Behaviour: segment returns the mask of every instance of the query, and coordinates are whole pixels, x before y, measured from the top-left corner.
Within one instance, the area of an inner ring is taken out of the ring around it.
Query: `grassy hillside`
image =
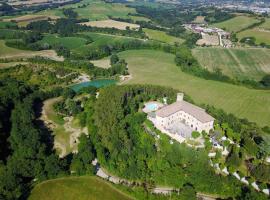
[[[257,22],[259,22],[260,21],[254,18],[255,17],[241,16],[237,16],[233,18],[225,21],[223,22],[213,24],[213,26],[221,28],[225,28],[227,31],[232,32],[236,32],[241,30]]]
[[[89,49],[99,47],[97,46],[108,44],[112,44],[116,42],[123,42],[133,40],[135,39],[133,38],[123,36],[109,35],[110,34],[95,33],[88,32],[82,34],[90,36],[93,40],[94,42],[91,43],[87,45],[84,45],[80,47],[73,50],[74,53],[77,54],[85,55]]]
[[[31,54],[31,51],[26,51],[13,48],[9,47],[5,45],[5,41],[1,40],[0,41],[0,57],[8,55],[18,54],[22,53],[26,53],[30,52]]]
[[[232,77],[255,78],[253,79],[260,80],[266,73],[270,73],[270,50],[266,49],[234,49],[212,48],[197,48],[193,50],[193,54],[197,59],[202,66],[212,70],[217,67],[221,69],[223,73]]]
[[[149,38],[155,40],[171,44],[172,44],[176,43],[174,42],[183,43],[184,40],[176,37],[171,36],[162,31],[155,30],[144,28],[143,30]]]
[[[120,191],[111,185],[100,179],[96,177],[88,177],[76,177],[64,178],[46,181],[37,185],[32,191],[29,200],[63,200],[61,199],[68,200],[105,200],[129,200],[133,199]]]
[[[78,12],[79,16],[82,18],[87,18],[93,20],[97,20],[108,19],[108,16],[120,17],[124,17],[128,15],[130,13],[136,13],[135,9],[129,8],[124,5],[120,4],[111,4],[100,1],[94,1],[94,2],[90,4],[84,8],[76,8],[75,11]]]
[[[256,44],[258,44],[265,43],[270,45],[270,30],[258,29],[260,28],[255,28],[253,29],[249,29],[241,32],[237,34],[237,36],[240,40],[241,39],[244,37],[252,37],[256,38]]]
[[[270,18],[265,18],[266,22],[265,20],[265,23],[262,24],[258,27],[261,28],[265,29],[270,30]]]
[[[41,41],[41,43],[47,43],[53,46],[54,45],[62,45],[67,48],[72,49],[78,48],[84,45],[87,41],[86,39],[78,37],[59,37],[55,35],[46,35]]]
[[[220,82],[201,79],[182,72],[174,63],[174,55],[152,50],[134,50],[132,51],[126,51],[119,54],[122,57],[128,62],[129,70],[133,77],[128,83],[137,83],[163,85],[172,87],[183,91],[189,95],[198,103],[203,103],[213,105],[218,108],[222,108],[227,112],[232,113],[239,117],[246,118],[257,123],[262,126],[266,125],[270,126],[270,92],[268,91],[256,90]]]

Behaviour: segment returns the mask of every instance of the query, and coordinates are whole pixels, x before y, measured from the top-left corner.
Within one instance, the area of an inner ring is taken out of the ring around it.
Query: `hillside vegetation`
[[[129,70],[133,78],[127,83],[133,83],[152,84],[168,86],[181,90],[191,96],[198,103],[202,103],[212,105],[225,110],[229,113],[232,113],[239,117],[248,119],[251,121],[257,122],[260,126],[270,125],[269,119],[270,117],[270,95],[269,91],[250,89],[243,87],[224,83],[215,81],[206,80],[192,76],[182,72],[179,67],[176,66],[174,62],[174,55],[158,51],[148,50],[134,50],[130,51],[126,51],[119,54],[122,57],[128,62]],[[260,118],[257,118],[259,114]]]

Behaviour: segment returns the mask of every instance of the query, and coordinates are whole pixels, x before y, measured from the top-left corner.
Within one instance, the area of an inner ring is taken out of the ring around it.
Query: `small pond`
[[[85,82],[84,82],[70,86],[72,87],[70,88],[77,92],[83,88],[87,87],[92,86],[99,88],[111,85],[116,84],[117,81],[116,80],[108,79],[98,79],[100,80],[96,80]]]

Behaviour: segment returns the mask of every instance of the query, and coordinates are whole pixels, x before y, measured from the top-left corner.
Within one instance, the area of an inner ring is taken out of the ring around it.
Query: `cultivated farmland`
[[[216,68],[220,68],[224,74],[232,77],[245,78],[253,78],[257,80],[261,80],[261,79],[266,73],[270,73],[270,50],[266,49],[247,49],[241,48],[237,49],[237,48],[233,49],[213,48],[197,48],[193,50],[193,54],[197,59],[202,66],[210,70],[214,70]]]
[[[221,29],[226,28],[224,29],[230,32],[236,32],[240,31],[245,28],[246,28],[255,23],[260,22],[256,18],[247,16],[237,16],[233,18],[225,21],[223,22],[213,24],[214,27],[223,28]]]
[[[171,44],[172,44],[176,43],[174,42],[183,43],[184,40],[183,39],[171,36],[162,31],[154,30],[146,28],[143,29],[143,30],[150,39],[159,41]]]
[[[119,54],[122,58],[125,58],[128,64],[130,72],[133,78],[127,83],[133,83],[152,84],[168,86],[181,90],[192,97],[194,101],[200,104],[204,103],[215,106],[215,107],[224,109],[227,113],[232,113],[239,117],[248,119],[251,121],[257,122],[260,126],[270,125],[270,92],[262,90],[249,89],[245,87],[209,80],[205,80],[182,72],[179,67],[176,66],[174,62],[174,55],[158,51],[150,50],[133,50],[131,51],[126,51]]]
[[[44,200],[58,200],[62,199],[69,200],[90,200],[88,199],[95,200],[129,200],[133,199],[106,182],[96,177],[90,177],[84,176],[86,177],[76,177],[62,178],[46,181],[37,185],[32,191],[29,200],[37,200],[41,199]]]
[[[81,23],[83,25],[95,27],[106,28],[114,28],[122,30],[126,30],[128,26],[131,29],[137,29],[135,30],[139,29],[140,26],[136,24],[126,23],[128,22],[123,22],[112,20],[103,20],[99,21],[93,21],[89,22]]]

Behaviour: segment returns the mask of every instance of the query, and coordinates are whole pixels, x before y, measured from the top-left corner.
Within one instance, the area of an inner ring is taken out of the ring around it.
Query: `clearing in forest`
[[[110,57],[108,57],[98,60],[91,60],[90,62],[94,64],[94,65],[98,67],[107,69],[111,67],[110,62]]]

